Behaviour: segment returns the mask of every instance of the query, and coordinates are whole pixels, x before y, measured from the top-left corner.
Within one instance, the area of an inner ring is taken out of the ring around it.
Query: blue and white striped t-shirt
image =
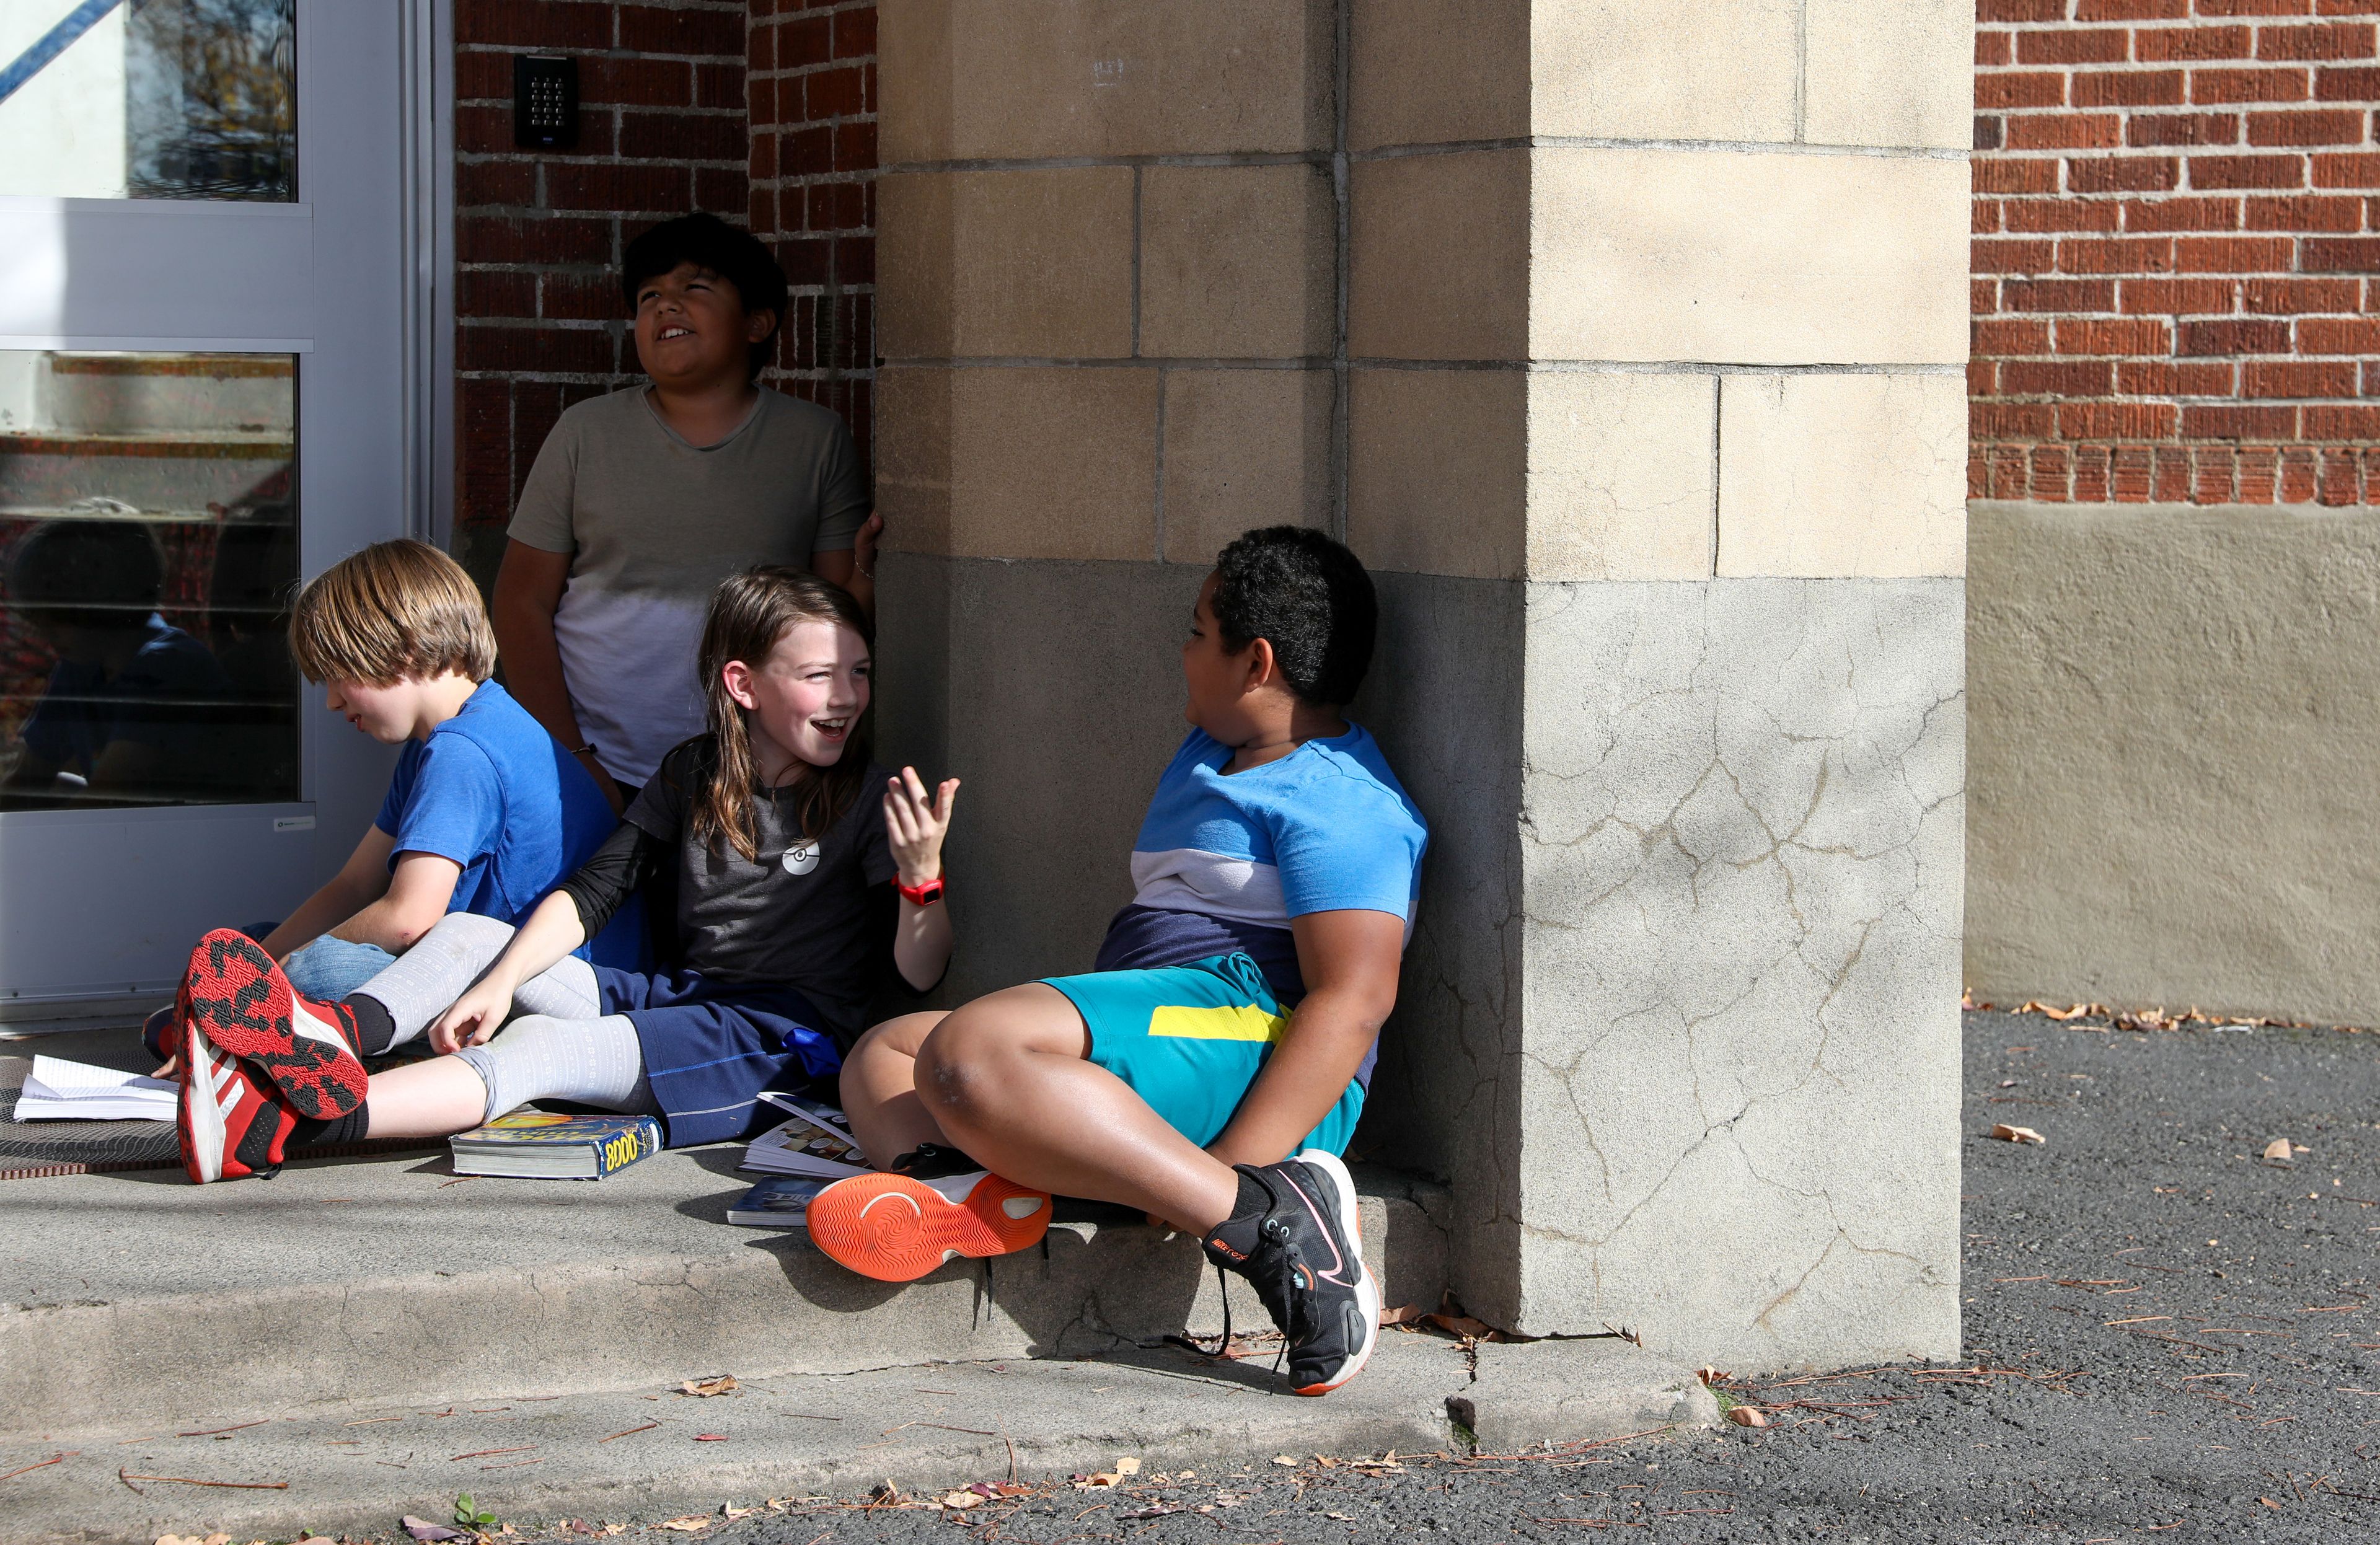
[[[1410,939],[1427,827],[1367,730],[1353,724],[1344,736],[1309,740],[1281,760],[1226,776],[1221,771],[1233,752],[1201,730],[1192,729],[1160,778],[1131,855],[1136,897],[1112,919],[1095,965],[1101,970],[1156,968],[1243,949],[1254,958],[1277,993],[1293,1004],[1305,991],[1289,922],[1308,913],[1345,909],[1376,910],[1402,918]]]

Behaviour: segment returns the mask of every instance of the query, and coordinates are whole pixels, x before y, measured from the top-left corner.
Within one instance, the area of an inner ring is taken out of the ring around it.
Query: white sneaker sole
[[[214,1056],[219,1055],[191,1022],[183,1026],[182,1065],[184,1074],[181,1099],[188,1129],[191,1150],[200,1171],[193,1179],[200,1185],[221,1180],[226,1132],[212,1074]]]
[[[1298,1394],[1321,1396],[1345,1385],[1363,1370],[1377,1344],[1382,1295],[1363,1254],[1358,1199],[1353,1179],[1341,1158],[1323,1150],[1308,1150],[1291,1155],[1291,1161],[1309,1165],[1329,1176],[1336,1193],[1340,1233],[1354,1251],[1360,1274],[1356,1286],[1357,1300],[1363,1315],[1365,1330],[1362,1344],[1330,1382],[1298,1388]]]

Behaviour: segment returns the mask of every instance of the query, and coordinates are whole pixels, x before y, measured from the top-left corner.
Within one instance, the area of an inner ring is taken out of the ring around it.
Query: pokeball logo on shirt
[[[820,858],[820,848],[816,843],[803,842],[789,847],[783,854],[781,861],[783,870],[790,875],[800,876],[808,874],[816,869]]]

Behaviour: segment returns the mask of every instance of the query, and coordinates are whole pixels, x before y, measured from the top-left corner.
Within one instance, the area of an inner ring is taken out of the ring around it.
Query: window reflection
[[[125,0],[99,8],[68,0],[7,0],[0,5],[0,142],[11,151],[0,166],[0,193],[110,199],[193,199],[290,201],[297,198],[294,0]]]
[[[286,608],[298,572],[294,478],[295,362],[293,357],[0,351],[0,809],[299,798],[298,683],[285,646]]]

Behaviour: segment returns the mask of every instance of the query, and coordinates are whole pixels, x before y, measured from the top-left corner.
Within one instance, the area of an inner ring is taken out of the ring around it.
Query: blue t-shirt
[[[589,772],[501,687],[492,681],[481,683],[455,714],[403,748],[375,826],[395,840],[391,861],[410,851],[449,858],[462,868],[448,909],[485,916],[517,927],[542,898],[585,862],[618,823]],[[641,942],[641,912],[624,925],[625,909],[592,944],[578,951],[601,964],[635,967]]]
[[[1231,748],[1194,727],[1160,778],[1131,856],[1136,897],[1112,919],[1095,965],[1100,971],[1165,967],[1239,950],[1251,955],[1278,995],[1293,1005],[1305,992],[1290,920],[1313,912],[1351,909],[1381,911],[1403,918],[1410,939],[1427,827],[1367,730],[1353,724],[1344,736],[1309,740],[1281,760],[1226,776]],[[1367,1081],[1375,1055],[1368,1052],[1357,1078]]]

